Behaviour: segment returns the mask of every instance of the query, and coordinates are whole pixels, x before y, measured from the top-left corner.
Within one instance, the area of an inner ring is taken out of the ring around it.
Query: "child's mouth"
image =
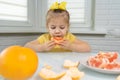
[[[63,37],[60,35],[56,35],[58,36],[53,36],[56,37]]]

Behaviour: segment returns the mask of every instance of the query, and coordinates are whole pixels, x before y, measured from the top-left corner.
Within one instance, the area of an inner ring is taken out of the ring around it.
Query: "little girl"
[[[27,47],[31,48],[36,51],[39,52],[72,52],[70,51],[79,52],[90,52],[90,47],[88,43],[84,41],[77,39],[73,34],[69,32],[70,20],[69,22],[70,18],[69,13],[66,9],[66,7],[65,9],[66,3],[64,2],[60,3],[60,4],[56,2],[57,3],[54,3],[48,11],[46,17],[46,28],[47,26],[48,33],[43,34],[35,40],[32,41],[27,43],[26,45],[25,43],[25,47]],[[57,41],[59,42],[56,42]]]

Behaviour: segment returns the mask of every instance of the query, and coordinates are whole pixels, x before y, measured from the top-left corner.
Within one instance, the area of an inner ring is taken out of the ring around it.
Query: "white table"
[[[65,70],[67,69],[63,68],[63,66],[64,60],[68,59],[74,61],[79,61],[81,62],[87,59],[91,54],[92,53],[78,53],[73,52],[69,53],[37,53],[37,54],[39,58],[39,65],[37,70],[31,79],[28,80],[42,80],[38,75],[39,72],[44,65],[45,64],[47,64],[53,67],[53,71],[58,72],[60,72]],[[78,67],[81,72],[82,70],[85,74],[86,75],[82,78],[80,79],[83,80],[116,80],[116,77],[119,75],[115,74],[106,74],[94,71],[95,70],[91,70],[87,68],[82,65],[78,65],[80,66]],[[3,80],[1,77],[0,80]]]
[[[29,80],[43,80],[39,78],[41,77],[38,77],[38,74],[40,70],[44,65],[45,64],[51,65],[52,66],[54,71],[59,72],[63,71],[64,70],[65,70],[63,67],[64,60],[68,59],[74,61],[78,61],[82,62],[83,61],[87,59],[85,58],[87,58],[92,54],[90,53],[78,53],[73,52],[69,53],[37,53],[37,54],[39,58],[39,66],[36,72],[32,78]],[[97,72],[93,70],[91,70],[87,68],[82,65],[79,65],[79,70],[85,72],[85,76],[82,78],[80,79],[83,80],[116,80],[116,77],[119,75],[117,74],[108,74]]]

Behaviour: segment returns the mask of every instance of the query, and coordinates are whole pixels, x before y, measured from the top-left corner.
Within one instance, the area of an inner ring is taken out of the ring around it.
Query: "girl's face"
[[[56,17],[58,18],[54,18],[50,19],[49,23],[48,24],[48,30],[51,36],[54,37],[64,37],[66,34],[67,33],[69,24],[67,23],[63,17]]]

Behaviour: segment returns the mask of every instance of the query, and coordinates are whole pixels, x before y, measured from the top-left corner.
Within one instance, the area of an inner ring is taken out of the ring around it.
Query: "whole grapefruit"
[[[35,72],[37,70],[38,64],[38,57],[36,53],[36,51],[35,53],[32,49],[24,47],[18,45],[15,45],[11,46],[7,48],[4,49],[0,54],[0,73],[4,78],[12,80],[24,80],[29,78],[32,77],[32,76]]]

